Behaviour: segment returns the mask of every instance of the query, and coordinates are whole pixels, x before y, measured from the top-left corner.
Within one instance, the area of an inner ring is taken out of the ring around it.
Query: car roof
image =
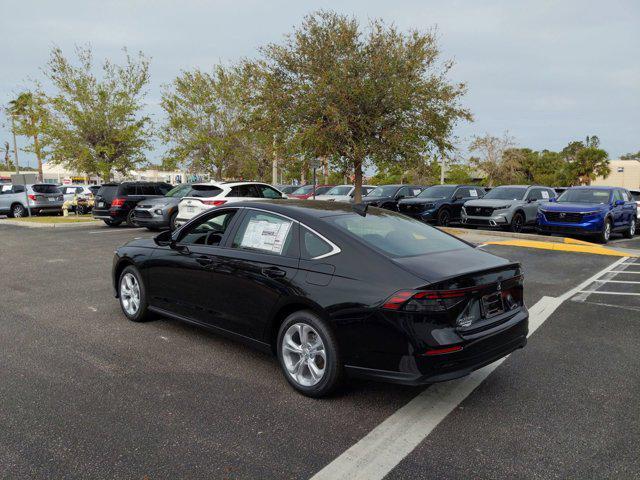
[[[624,187],[601,186],[594,186],[591,185],[587,186],[574,186],[567,188],[570,189],[593,189],[606,190],[625,189]]]
[[[286,200],[276,199],[274,200],[248,201],[239,204],[231,203],[228,207],[240,207],[247,208],[251,207],[270,211],[284,215],[291,215],[296,219],[303,220],[306,218],[319,218],[343,214],[350,214],[354,213],[353,204],[347,203],[306,200],[284,199]]]

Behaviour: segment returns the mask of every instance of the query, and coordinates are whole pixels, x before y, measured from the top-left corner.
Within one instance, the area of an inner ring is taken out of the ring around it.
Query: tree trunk
[[[361,203],[362,199],[362,159],[357,159],[354,163],[354,181],[355,179],[354,186],[355,186],[354,193],[354,203]]]
[[[325,185],[329,183],[329,176],[328,161],[327,157],[323,157],[321,158],[323,169],[323,182]]]
[[[39,141],[38,136],[36,133],[34,136],[34,149],[37,160],[38,170],[38,179],[39,183],[44,181],[43,176],[43,168],[41,154]]]
[[[305,185],[306,183],[306,176],[307,166],[306,162],[304,162],[302,163],[301,172],[301,185]]]

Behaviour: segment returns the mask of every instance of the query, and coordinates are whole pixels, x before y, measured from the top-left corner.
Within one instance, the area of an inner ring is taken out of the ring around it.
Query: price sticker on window
[[[549,192],[545,190],[542,190],[541,192],[543,200],[544,199],[549,199]]]
[[[241,247],[262,250],[273,253],[281,254],[283,250],[285,241],[289,232],[291,226],[291,222],[272,222],[265,220],[251,219],[248,224],[241,241]]]

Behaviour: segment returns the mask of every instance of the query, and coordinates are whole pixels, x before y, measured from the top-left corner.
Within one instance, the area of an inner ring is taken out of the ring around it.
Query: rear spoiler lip
[[[498,266],[487,268],[483,268],[455,274],[442,278],[419,287],[420,289],[429,288],[431,289],[435,286],[454,279],[481,273],[497,273],[503,270],[515,269],[518,272],[514,277],[519,275],[524,276],[521,263],[519,262],[508,262]]]

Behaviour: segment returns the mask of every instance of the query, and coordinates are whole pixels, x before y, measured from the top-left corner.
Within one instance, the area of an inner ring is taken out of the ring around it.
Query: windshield
[[[422,191],[418,196],[424,198],[449,198],[453,193],[457,187],[449,185],[439,185],[430,187]]]
[[[299,188],[292,193],[294,195],[304,195],[312,193],[313,189],[313,185],[306,185],[304,186]]]
[[[366,195],[372,197],[389,197],[394,196],[399,187],[395,186],[381,186],[374,189]]]
[[[557,200],[558,203],[584,203],[603,204],[609,202],[610,192],[609,190],[599,189],[567,189]]]
[[[181,198],[187,195],[188,195],[191,190],[191,185],[178,185],[170,190],[170,191],[166,193],[165,197],[170,197]]]
[[[483,198],[484,199],[512,200],[522,200],[527,190],[527,187],[497,187],[488,192]]]
[[[338,186],[331,188],[325,195],[337,196],[338,195],[349,195],[353,187],[349,186]]]

